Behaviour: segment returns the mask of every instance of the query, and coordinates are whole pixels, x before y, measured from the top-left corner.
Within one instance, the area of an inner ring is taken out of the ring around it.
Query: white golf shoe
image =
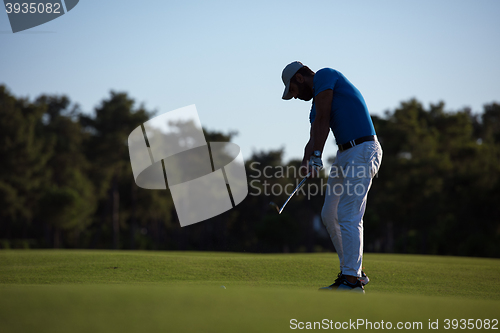
[[[362,275],[359,279],[361,283],[363,286],[369,283],[370,280],[364,272],[365,271],[361,271],[361,275]]]

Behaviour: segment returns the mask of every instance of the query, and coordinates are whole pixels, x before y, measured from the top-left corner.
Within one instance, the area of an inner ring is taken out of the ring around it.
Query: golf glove
[[[313,167],[316,170],[314,171],[319,171],[323,168],[323,164],[321,159],[320,157],[312,156],[310,158],[309,165]]]

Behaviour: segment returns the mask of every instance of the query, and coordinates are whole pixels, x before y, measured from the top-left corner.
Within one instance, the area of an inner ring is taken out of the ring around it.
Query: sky
[[[387,109],[391,111],[410,98],[416,98],[426,106],[443,100],[449,112],[469,107],[475,112],[481,112],[484,104],[500,100],[500,0],[341,1],[154,1],[80,0],[77,6],[61,17],[35,28],[13,34],[5,11],[0,11],[0,84],[5,84],[14,96],[34,98],[41,94],[65,94],[85,112],[90,113],[113,91],[124,92],[148,109],[163,113],[195,103],[202,125],[208,129],[224,132],[237,131],[238,135],[232,140],[241,147],[245,159],[253,153],[283,148],[285,162],[293,158],[301,159],[305,145],[309,138],[309,118],[310,102],[281,100],[284,85],[281,80],[281,71],[289,63],[298,59],[314,71],[326,67],[338,69],[361,91],[371,114],[382,116]],[[336,151],[334,138],[331,134],[323,152],[332,156]]]

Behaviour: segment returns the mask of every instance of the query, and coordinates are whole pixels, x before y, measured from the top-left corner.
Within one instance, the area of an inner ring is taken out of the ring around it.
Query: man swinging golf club
[[[322,220],[328,231],[340,261],[340,271],[334,283],[321,289],[330,290],[344,290],[364,293],[364,286],[369,280],[362,270],[363,244],[363,217],[366,206],[368,192],[372,183],[372,179],[378,171],[382,158],[382,149],[377,139],[375,130],[365,102],[359,90],[339,72],[330,68],[324,68],[315,72],[296,60],[286,66],[281,74],[285,88],[282,98],[286,100],[296,98],[306,101],[313,99],[309,117],[311,125],[310,138],[305,148],[302,164],[309,172],[323,168],[321,157],[325,143],[331,129],[335,137],[339,150],[331,169],[326,189],[325,199],[321,214]]]

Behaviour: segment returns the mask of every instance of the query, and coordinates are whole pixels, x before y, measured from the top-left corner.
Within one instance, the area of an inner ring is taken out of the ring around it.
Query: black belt
[[[339,151],[343,151],[351,148],[364,142],[371,141],[377,141],[376,136],[372,135],[373,136],[367,136],[359,138],[355,140],[353,140],[347,143],[338,145]]]

